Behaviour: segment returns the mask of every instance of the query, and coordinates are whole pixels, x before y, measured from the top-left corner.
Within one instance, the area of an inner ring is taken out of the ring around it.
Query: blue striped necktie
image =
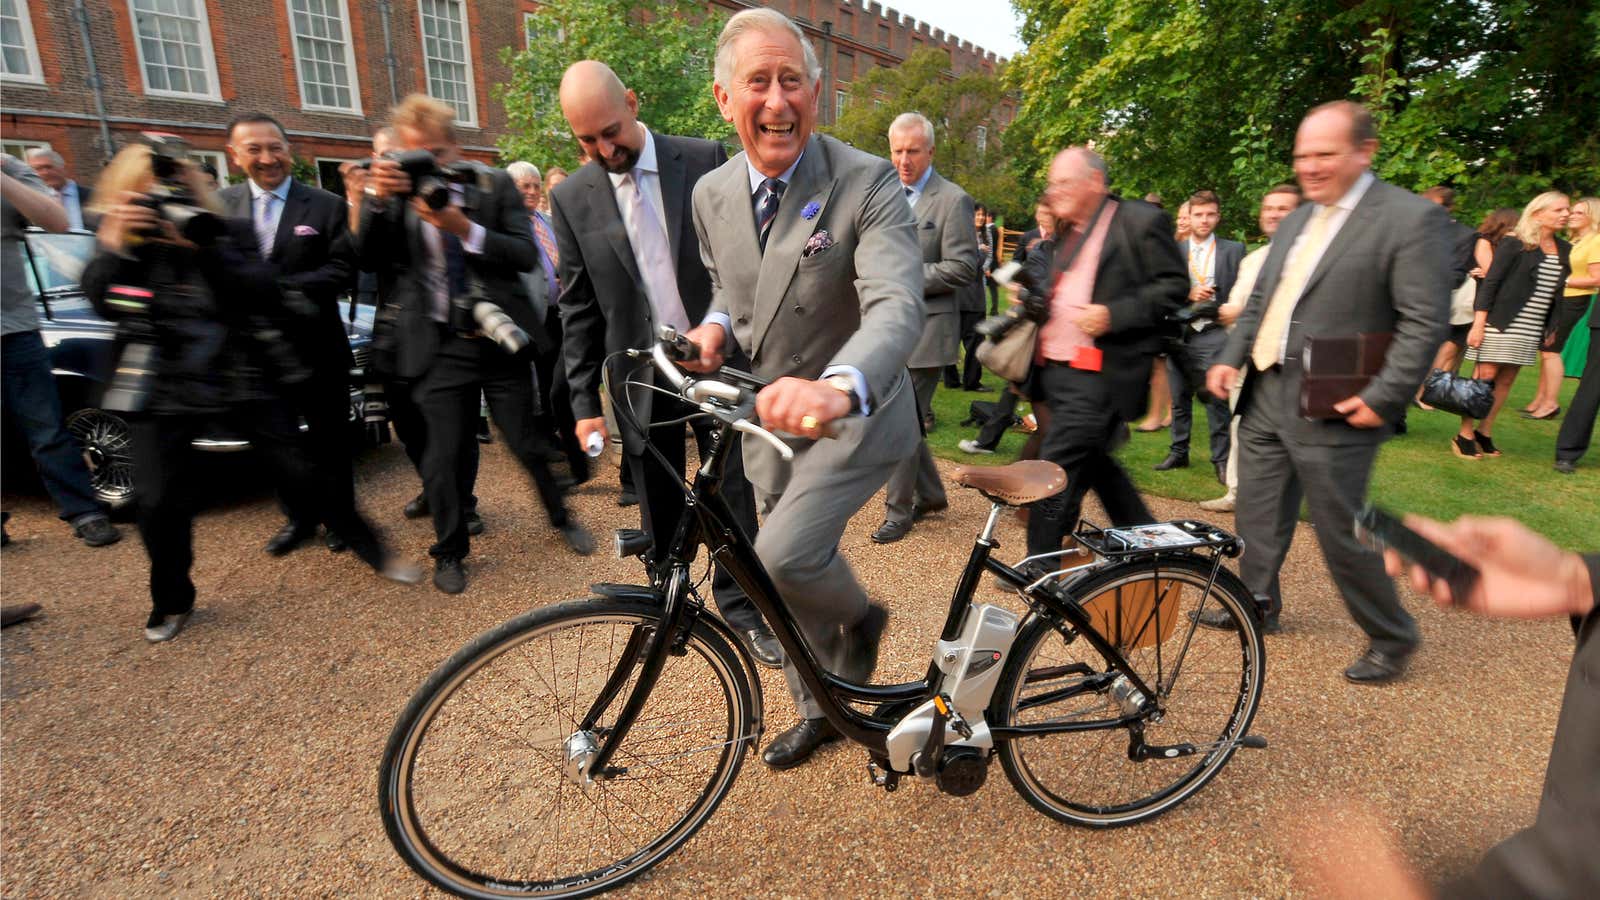
[[[784,182],[776,178],[767,178],[762,184],[759,204],[757,211],[758,237],[760,248],[763,253],[769,236],[772,224],[776,216],[780,200],[786,186]]]

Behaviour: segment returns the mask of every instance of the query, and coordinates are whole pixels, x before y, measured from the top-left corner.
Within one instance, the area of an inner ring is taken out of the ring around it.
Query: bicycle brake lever
[[[773,445],[780,455],[786,461],[792,461],[794,454],[793,449],[772,433],[746,420],[742,419],[732,424],[735,430],[758,437]]]

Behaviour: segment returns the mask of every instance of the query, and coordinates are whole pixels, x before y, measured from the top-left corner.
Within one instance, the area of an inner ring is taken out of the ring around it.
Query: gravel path
[[[282,521],[270,498],[252,497],[205,514],[195,536],[200,613],[174,644],[150,647],[138,633],[148,609],[145,558],[133,528],[111,549],[83,548],[38,498],[7,497],[14,543],[3,554],[4,602],[42,601],[45,614],[0,636],[0,891],[6,896],[408,896],[426,893],[388,846],[376,813],[376,763],[397,711],[434,666],[472,636],[528,608],[581,595],[589,581],[637,579],[636,566],[600,556],[580,559],[563,551],[500,444],[486,448],[479,485],[488,532],[474,543],[469,592],[457,597],[376,580],[355,559],[312,546],[279,560],[258,549]],[[1287,859],[1307,803],[1341,797],[1372,805],[1432,878],[1448,876],[1533,817],[1573,640],[1564,622],[1501,623],[1442,613],[1412,597],[1426,640],[1406,682],[1384,689],[1349,686],[1339,673],[1363,646],[1332,587],[1308,526],[1303,524],[1285,570],[1285,634],[1268,639],[1267,689],[1253,731],[1270,739],[1268,751],[1242,751],[1209,786],[1179,809],[1147,825],[1103,833],[1071,828],[1041,817],[1013,793],[997,765],[980,793],[960,800],[913,781],[891,796],[866,783],[863,751],[835,743],[800,769],[773,774],[752,757],[722,808],[693,842],[630,889],[637,896],[775,897],[944,896],[1278,896],[1304,893]],[[882,514],[876,502],[853,521],[844,548],[870,590],[893,610],[879,679],[919,678],[951,588],[985,510],[978,495],[951,490],[952,507],[889,548],[867,540]],[[398,515],[418,484],[396,446],[371,453],[360,465],[362,503],[408,557],[424,562],[432,528]],[[636,510],[616,508],[614,469],[576,494],[576,508],[598,536],[636,521]],[[786,728],[793,714],[780,674],[763,674],[771,727]],[[1154,499],[1158,517],[1206,516],[1190,504]],[[1001,533],[1007,555],[1020,555],[1021,527],[1009,520]]]

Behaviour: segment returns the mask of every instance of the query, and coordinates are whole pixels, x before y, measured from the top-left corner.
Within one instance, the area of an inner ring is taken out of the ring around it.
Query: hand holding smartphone
[[[1380,552],[1390,548],[1407,560],[1421,567],[1432,577],[1445,581],[1449,586],[1453,605],[1462,606],[1476,587],[1480,574],[1478,569],[1428,540],[1404,524],[1396,517],[1379,507],[1369,504],[1358,514],[1355,524],[1356,535],[1364,544]]]

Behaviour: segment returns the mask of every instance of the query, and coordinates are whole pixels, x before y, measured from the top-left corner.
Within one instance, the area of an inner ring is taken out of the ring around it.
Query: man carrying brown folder
[[[1284,220],[1239,322],[1206,379],[1209,391],[1224,397],[1241,374],[1237,527],[1245,542],[1240,574],[1261,605],[1267,632],[1276,631],[1282,602],[1279,572],[1290,546],[1302,496],[1306,500],[1328,568],[1354,620],[1368,635],[1369,647],[1343,674],[1354,683],[1385,683],[1399,678],[1420,641],[1415,621],[1401,605],[1380,556],[1357,543],[1351,526],[1363,500],[1379,445],[1387,438],[1425,375],[1446,327],[1450,291],[1445,212],[1409,192],[1377,180],[1368,170],[1379,143],[1370,113],[1355,103],[1341,101],[1315,107],[1301,123],[1294,147],[1294,168],[1307,202]],[[1331,406],[1336,418],[1308,418],[1302,406],[1303,354],[1307,340],[1346,337],[1370,343],[1382,334],[1393,335],[1380,367],[1361,390]]]

